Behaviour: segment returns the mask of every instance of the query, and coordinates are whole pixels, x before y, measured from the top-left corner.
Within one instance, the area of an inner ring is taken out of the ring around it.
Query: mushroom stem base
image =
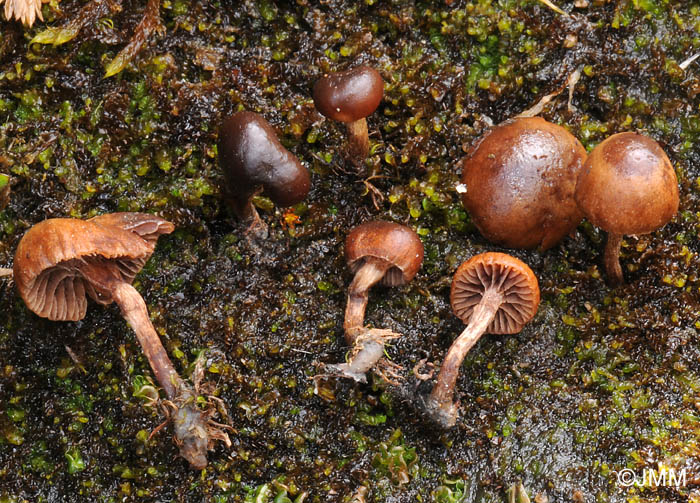
[[[604,254],[604,263],[608,279],[609,286],[616,286],[624,283],[624,278],[619,259],[619,257],[621,246],[622,234],[608,233]]]
[[[457,379],[461,365],[466,355],[483,334],[491,323],[504,300],[503,293],[495,288],[490,288],[485,291],[481,300],[474,308],[468,325],[452,344],[441,367],[436,383],[430,395],[424,401],[424,405],[429,415],[441,426],[447,428],[453,427],[458,416],[458,403],[453,402],[454,393]]]
[[[324,366],[328,374],[333,376],[349,378],[361,383],[366,383],[366,373],[374,367],[380,361],[384,354],[385,341],[399,337],[400,335],[389,330],[381,329],[372,329],[362,328],[362,334],[355,337],[352,354],[347,363]]]
[[[267,224],[261,219],[255,207],[250,199],[246,203],[241,205],[236,201],[229,199],[228,202],[229,206],[240,221],[242,226],[245,227],[244,234],[255,241],[263,241],[267,239],[269,233]]]
[[[363,118],[356,121],[347,123],[346,125],[348,133],[347,147],[348,147],[347,155],[350,161],[356,166],[358,166],[362,164],[369,154],[370,148],[368,134],[368,128],[366,120]]]

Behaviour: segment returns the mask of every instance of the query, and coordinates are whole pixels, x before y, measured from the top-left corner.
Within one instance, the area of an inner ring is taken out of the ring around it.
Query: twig
[[[700,57],[700,53],[696,53],[696,54],[690,57],[681,63],[679,65],[680,68],[684,70],[691,64],[699,57]]]
[[[539,0],[540,2],[553,10],[558,13],[568,18],[570,17],[570,15],[551,2],[550,0]]]

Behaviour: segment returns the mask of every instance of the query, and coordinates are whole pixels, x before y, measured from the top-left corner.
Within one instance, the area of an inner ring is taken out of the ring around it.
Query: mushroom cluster
[[[678,181],[669,159],[657,142],[646,136],[629,132],[612,135],[597,146],[588,155],[579,141],[565,129],[537,117],[518,117],[493,127],[475,142],[462,162],[462,201],[482,235],[493,243],[510,248],[547,250],[575,229],[584,217],[608,233],[604,262],[610,284],[614,286],[624,281],[619,261],[622,235],[649,233],[665,225],[677,213],[679,202]]]
[[[206,452],[218,438],[230,446],[230,441],[222,428],[211,420],[212,411],[199,409],[196,390],[180,377],[169,358],[150,320],[145,302],[131,283],[153,253],[158,237],[174,230],[173,224],[156,216],[142,213],[112,213],[86,220],[59,218],[44,220],[26,231],[17,248],[13,268],[13,276],[19,292],[27,307],[39,316],[56,321],[78,321],[85,317],[87,309],[87,296],[102,305],[117,303],[123,316],[132,328],[150,364],[157,381],[163,389],[167,398],[167,413],[174,427],[174,440],[183,456],[194,469],[203,469],[207,464]]]

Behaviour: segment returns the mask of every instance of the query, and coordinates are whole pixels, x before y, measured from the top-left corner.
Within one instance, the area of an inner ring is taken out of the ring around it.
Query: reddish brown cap
[[[461,182],[467,187],[462,199],[477,228],[491,242],[511,248],[536,248],[547,249],[559,242],[580,223],[583,216],[574,199],[574,194],[577,178],[586,159],[586,151],[579,141],[564,128],[537,117],[510,120],[494,127],[477,141],[463,161]]]
[[[469,323],[474,307],[479,303],[487,288],[496,288],[502,292],[505,299],[499,308],[492,322],[485,333],[500,334],[512,334],[520,332],[523,326],[532,319],[536,312],[540,301],[540,295],[537,278],[529,267],[517,258],[501,253],[489,252],[474,256],[460,265],[453,277],[451,292],[451,304],[455,315],[461,319],[465,325]]]
[[[175,228],[171,223],[152,215],[138,213],[105,215],[87,221],[75,219],[60,218],[46,220],[35,225],[23,236],[16,250],[13,272],[18,291],[28,307],[38,315],[52,320],[75,321],[82,319],[85,315],[87,307],[86,293],[99,303],[109,304],[112,300],[101,286],[101,281],[115,277],[130,284],[152,253],[158,235],[170,233]],[[124,226],[146,232],[142,238],[137,231],[127,230]],[[89,276],[96,271],[100,271],[100,277]]]
[[[224,174],[229,194],[243,204],[262,186],[264,191],[278,206],[290,206],[302,201],[308,193],[310,186],[310,179],[308,171],[291,152],[284,148],[271,125],[259,114],[243,111],[234,114],[223,122],[219,135],[219,155],[220,165]]]
[[[656,141],[644,135],[628,132],[611,135],[592,150],[579,178],[576,189],[576,201],[591,223],[609,232],[617,234],[642,234],[651,232],[665,225],[677,212],[679,204],[678,181],[672,165],[666,154]]]
[[[342,122],[353,122],[364,118],[372,114],[377,108],[383,97],[383,80],[380,74],[373,68],[363,65],[346,71],[325,75],[314,84],[313,97],[316,109],[325,116],[331,119]]]
[[[383,221],[372,221],[355,227],[347,236],[345,250],[346,262],[353,273],[357,272],[364,262],[369,258],[379,259],[391,266],[380,283],[386,286],[397,286],[409,282],[417,273],[423,260],[424,250],[419,237],[412,229],[399,224]]]

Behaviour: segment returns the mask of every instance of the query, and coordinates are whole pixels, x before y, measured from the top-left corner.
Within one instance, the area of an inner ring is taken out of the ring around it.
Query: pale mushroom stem
[[[12,276],[13,274],[13,269],[9,268],[0,268],[0,279],[1,277]]]
[[[346,123],[348,134],[348,155],[353,163],[356,165],[360,165],[367,157],[370,149],[369,147],[368,128],[365,117],[356,121]]]
[[[362,329],[364,324],[365,311],[368,303],[368,295],[370,288],[379,282],[385,275],[389,267],[388,262],[376,260],[367,259],[356,273],[349,287],[347,304],[345,313],[344,326],[346,340],[349,345],[353,345],[359,333],[358,329]]]
[[[612,286],[620,285],[624,282],[624,278],[619,259],[619,257],[621,246],[622,235],[610,232],[609,231],[604,253],[604,263],[608,279],[608,283]]]
[[[443,362],[434,387],[427,400],[428,410],[437,422],[446,427],[450,427],[455,424],[457,416],[457,406],[453,401],[455,386],[461,365],[466,355],[483,334],[491,323],[504,300],[504,294],[497,288],[487,288],[480,302],[475,306],[468,325],[452,344]]]
[[[344,328],[346,342],[352,347],[351,357],[347,363],[326,366],[326,368],[335,374],[344,377],[351,378],[358,382],[366,382],[366,373],[382,358],[384,351],[384,340],[390,338],[396,334],[388,330],[364,328],[364,318],[368,300],[369,289],[381,280],[389,267],[387,262],[376,260],[368,259],[356,273],[349,287],[348,299],[345,313]]]
[[[129,284],[123,282],[115,285],[111,291],[112,297],[119,306],[123,316],[133,329],[146,356],[157,380],[176,409],[173,420],[175,432],[175,441],[180,449],[180,454],[196,469],[203,469],[207,463],[206,454],[209,442],[206,416],[195,405],[196,395],[192,389],[177,373],[150,320],[145,302],[137,290]]]

